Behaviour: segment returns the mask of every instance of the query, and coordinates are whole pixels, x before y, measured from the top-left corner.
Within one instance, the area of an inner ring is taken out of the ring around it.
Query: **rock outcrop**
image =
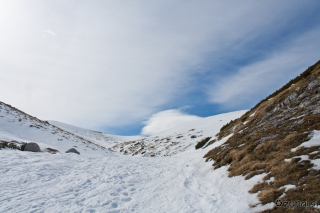
[[[80,155],[80,152],[75,149],[76,148],[72,148],[68,150],[67,149],[66,153],[75,153]]]
[[[60,152],[56,149],[50,148],[46,148],[44,151],[54,154],[58,153]]]
[[[262,204],[275,202],[281,196],[282,200],[290,201],[303,200],[320,200],[320,178],[317,178],[320,174],[319,170],[314,169],[314,165],[310,160],[320,159],[320,146],[308,147],[301,147],[298,149],[294,149],[304,142],[308,141],[312,137],[314,130],[320,130],[320,61],[308,68],[305,72],[259,103],[255,107],[239,118],[222,127],[220,132],[216,136],[218,141],[229,136],[228,140],[222,145],[211,150],[205,155],[206,161],[213,161],[213,165],[215,169],[224,166],[229,165],[229,176],[243,175],[247,179],[259,174],[266,174],[262,182],[254,186],[250,191],[252,193],[257,193]],[[295,185],[296,189],[287,191],[282,187],[289,184]],[[273,210],[277,212],[283,212],[284,209],[275,207]],[[294,212],[303,212],[303,209],[290,209]]]
[[[40,146],[36,143],[32,142],[31,142],[29,143],[28,143],[24,146],[23,151],[40,152],[41,152]]]

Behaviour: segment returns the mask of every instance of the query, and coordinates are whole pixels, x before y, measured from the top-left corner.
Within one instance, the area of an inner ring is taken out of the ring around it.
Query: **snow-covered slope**
[[[211,163],[205,163],[202,157],[207,150],[191,150],[171,157],[153,158],[137,158],[116,153],[104,156],[56,154],[23,152],[12,150],[1,150],[0,159],[1,163],[0,168],[0,212],[116,212],[134,212],[139,213],[162,212],[179,212],[183,213],[204,212],[253,212],[249,205],[255,205],[258,201],[256,195],[247,193],[254,183],[262,179],[262,175],[246,181],[241,177],[228,178],[227,167],[212,171]]]
[[[103,154],[107,152],[106,148],[112,151],[128,155],[147,156],[167,156],[176,154],[189,149],[194,149],[195,144],[204,138],[209,137],[214,138],[215,135],[223,125],[247,112],[245,111],[240,111],[222,114],[199,119],[200,120],[185,123],[184,125],[169,129],[156,135],[147,137],[139,136],[119,136],[86,129],[63,123],[56,121],[42,121],[23,112],[7,104],[0,102],[0,140],[24,142],[35,142],[39,144],[42,149],[49,148],[57,149],[62,153],[74,146],[80,153]]]
[[[56,121],[48,121],[49,123],[74,134],[98,144],[107,148],[112,146],[120,142],[124,142],[125,141],[123,137],[124,136],[119,136],[108,134],[101,132],[82,128]],[[142,136],[139,136],[135,137],[129,138],[132,139],[140,138]]]
[[[186,122],[184,125],[169,129],[158,134],[153,136],[147,137],[137,140],[127,141],[119,143],[110,148],[110,150],[128,155],[139,156],[168,156],[176,154],[186,150],[193,149],[198,142],[205,138],[210,137],[212,141],[215,137],[216,133],[218,133],[221,127],[232,120],[237,118],[244,114],[247,111],[243,110],[242,111],[238,111],[202,118],[196,121]]]
[[[249,180],[245,180],[241,177],[228,178],[228,168],[224,167],[217,170],[212,170],[211,163],[205,163],[202,157],[209,149],[222,144],[223,140],[213,144],[204,149],[195,150],[194,145],[204,137],[214,137],[221,127],[232,119],[242,115],[245,111],[234,112],[210,117],[165,131],[156,136],[144,137],[139,136],[129,137],[115,136],[84,129],[61,123],[41,121],[10,106],[0,102],[0,140],[24,142],[34,141],[38,143],[42,149],[48,147],[60,150],[58,154],[24,152],[7,148],[0,150],[0,212],[127,212],[251,212],[259,210],[259,205],[254,209],[250,207],[259,203],[255,194],[249,194],[248,191],[257,181],[261,181],[264,175],[258,175]],[[138,158],[121,154],[117,147],[121,146],[128,152],[134,150],[138,143],[145,144],[145,153],[137,156],[158,156],[173,155],[165,157],[153,158],[148,157]],[[82,155],[68,154],[63,152],[71,147],[76,147]],[[109,146],[118,153],[105,150],[100,145]]]
[[[51,148],[59,150],[60,152],[64,152],[71,148],[76,148],[80,153],[95,154],[101,154],[105,155],[109,151],[105,149],[105,147],[96,144],[91,141],[78,136],[71,133],[48,123],[49,122],[42,121],[23,112],[11,106],[4,103],[0,102],[0,140],[11,141],[15,141],[20,143],[31,142],[37,142],[43,151],[46,148]]]

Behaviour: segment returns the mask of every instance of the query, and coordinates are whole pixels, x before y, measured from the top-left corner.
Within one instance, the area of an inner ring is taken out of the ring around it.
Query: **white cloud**
[[[48,34],[52,36],[56,36],[57,34],[51,30],[49,29],[45,30],[44,30],[41,32]]]
[[[237,72],[230,76],[225,76],[216,80],[215,84],[210,88],[208,93],[211,102],[221,104],[229,108],[233,108],[246,103],[248,101],[252,101],[252,98],[262,93],[268,96],[271,92],[275,92],[273,88],[279,88],[289,81],[291,79],[297,76],[318,60],[320,59],[320,52],[319,54],[320,43],[315,41],[319,40],[318,36],[320,33],[320,28],[311,31],[294,40],[284,48],[277,51],[265,59],[240,68]]]
[[[162,111],[152,115],[146,122],[144,122],[145,125],[142,130],[141,134],[144,135],[155,135],[164,131],[167,130],[174,128],[178,126],[183,126],[184,124],[197,121],[204,118],[202,118],[197,116],[189,115],[180,111],[181,110],[172,109],[170,110]]]
[[[42,119],[55,120],[91,128],[126,125],[141,121],[156,112],[165,109],[166,105],[175,101],[175,97],[185,94],[188,89],[198,85],[191,86],[192,75],[197,73],[193,68],[204,62],[206,53],[225,51],[229,47],[247,40],[273,27],[272,23],[279,21],[286,12],[292,13],[304,3],[290,4],[286,2],[265,2],[249,1],[239,4],[235,1],[228,2],[204,1],[101,1],[39,1],[10,0],[0,2],[0,14],[4,20],[0,26],[0,64],[1,68],[0,89],[0,100],[6,102]],[[45,34],[57,35],[54,40],[44,39],[37,33],[47,28],[55,30],[46,30]]]

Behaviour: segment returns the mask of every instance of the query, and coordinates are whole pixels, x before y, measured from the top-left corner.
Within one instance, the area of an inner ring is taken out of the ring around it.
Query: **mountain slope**
[[[139,158],[112,152],[106,152],[93,142],[99,141],[106,144],[115,139],[125,141],[119,143],[124,144],[128,137],[114,136],[88,130],[61,123],[53,122],[61,128],[55,126],[28,115],[4,103],[0,103],[0,139],[9,141],[26,142],[33,141],[39,143],[42,148],[50,147],[59,149],[61,152],[54,155],[47,153],[22,152],[5,148],[0,151],[0,182],[0,212],[124,212],[254,212],[250,206],[258,203],[257,195],[249,194],[248,191],[254,183],[261,180],[263,176],[258,176],[246,181],[241,177],[228,178],[227,168],[223,168],[213,171],[210,164],[205,164],[201,158],[208,149],[195,150],[194,145],[204,137],[212,136],[218,132],[222,125],[246,112],[244,111],[234,112],[200,119],[196,122],[162,132],[159,136],[146,137],[146,153],[162,156],[161,149],[155,149],[148,146],[148,144],[162,148],[168,144],[162,139],[175,138],[177,143],[170,146],[169,154],[174,156],[151,158],[147,157]],[[63,151],[73,146],[77,146],[82,155],[67,154]],[[133,141],[128,144],[137,143],[136,137],[132,137]],[[219,145],[215,143],[210,147]]]
[[[80,153],[97,154],[101,154],[105,155],[107,151],[103,146],[96,144],[91,141],[57,127],[45,121],[42,121],[19,110],[7,104],[0,102],[0,140],[5,141],[12,141],[18,143],[34,142],[38,143],[42,150],[44,150],[47,148],[51,148],[59,150],[60,152],[64,152],[73,147],[77,149]]]
[[[262,101],[244,115],[222,127],[217,136],[218,141],[228,136],[227,141],[221,146],[216,147],[208,152],[205,156],[207,161],[214,161],[213,166],[216,169],[229,164],[229,176],[243,175],[247,180],[258,174],[266,174],[263,181],[255,185],[250,191],[252,193],[257,193],[262,204],[272,203],[279,199],[282,201],[292,201],[291,205],[296,201],[316,201],[320,200],[320,173],[319,169],[320,147],[319,133],[320,127],[320,61],[319,61],[279,90]],[[279,207],[274,205],[273,211],[278,212],[304,212],[306,207],[295,207],[285,208],[278,203]],[[318,211],[312,207],[312,211]]]
[[[73,134],[91,141],[104,147],[108,148],[120,142],[126,141],[124,140],[126,139],[122,137],[124,136],[119,136],[108,134],[102,132],[86,129],[79,127],[71,125],[56,121],[48,121],[49,123],[54,125]],[[140,138],[139,136],[136,137]],[[133,139],[135,138],[134,136]]]
[[[160,133],[155,136],[145,137],[138,140],[133,140],[129,141],[121,142],[111,147],[110,146],[110,150],[128,155],[137,156],[153,157],[158,156],[170,156],[191,149],[195,149],[195,145],[200,141],[214,136],[224,124],[228,123],[231,120],[239,117],[247,111],[243,110],[241,111],[231,112],[204,118],[200,118],[196,121],[186,122],[184,125],[169,129]]]

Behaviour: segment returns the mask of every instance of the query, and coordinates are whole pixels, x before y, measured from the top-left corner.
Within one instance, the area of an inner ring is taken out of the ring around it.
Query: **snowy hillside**
[[[54,125],[69,132],[98,144],[107,148],[112,146],[120,142],[121,142],[125,141],[119,136],[112,135],[97,131],[82,128],[71,125],[56,121],[48,121],[49,123]]]
[[[54,155],[47,153],[33,153],[10,150],[2,150],[0,157],[2,164],[0,168],[1,177],[0,194],[0,212],[115,212],[135,212],[139,213],[162,212],[243,212],[252,212],[249,205],[256,204],[258,200],[255,195],[247,193],[254,183],[263,177],[258,176],[246,182],[242,177],[228,178],[228,172],[226,167],[213,171],[210,163],[204,163],[202,158],[204,149],[198,152],[193,150],[172,157],[158,158],[138,158],[116,154],[111,154],[104,157],[100,156],[59,154]]]
[[[186,123],[182,126],[164,131],[157,136],[143,137],[139,136],[131,137],[116,136],[84,129],[57,122],[45,122],[24,113],[4,103],[0,103],[0,140],[23,142],[38,142],[42,149],[49,147],[61,150],[56,154],[40,152],[36,153],[3,148],[0,152],[0,159],[2,163],[0,167],[1,178],[0,193],[0,212],[167,212],[249,212],[254,210],[250,206],[258,204],[257,196],[247,192],[255,182],[260,181],[263,176],[257,176],[246,182],[242,177],[228,178],[227,167],[213,171],[210,163],[205,163],[202,157],[209,148],[195,150],[194,145],[204,137],[213,137],[222,126],[246,111],[241,111],[203,118],[196,122]],[[144,143],[146,153],[139,156],[147,156],[152,154],[161,156],[174,155],[160,158],[139,158],[123,155],[124,151],[116,150],[122,146],[128,153],[136,149],[137,143]],[[63,152],[71,147],[76,147],[82,155],[68,154]],[[109,146],[118,153],[105,150],[97,144]],[[222,141],[211,145],[210,148],[221,145]],[[259,205],[254,209],[259,211]]]
[[[43,151],[47,148],[57,149],[61,152],[64,152],[71,148],[76,148],[80,153],[95,154],[100,154],[105,155],[108,151],[103,147],[94,143],[91,141],[78,136],[50,124],[48,122],[42,121],[4,103],[0,102],[0,140],[9,141],[14,141],[20,143],[33,142],[37,142]]]
[[[82,153],[101,154],[105,154],[108,149],[112,151],[128,155],[147,156],[170,156],[189,149],[194,149],[195,144],[204,138],[209,137],[213,138],[220,128],[231,120],[241,116],[247,111],[239,111],[203,118],[196,121],[188,122],[181,126],[175,127],[162,132],[157,135],[147,137],[139,136],[119,136],[86,129],[55,121],[42,121],[4,103],[0,102],[0,140],[9,141],[15,141],[20,143],[31,142],[35,142],[39,144],[41,149],[52,148],[64,152],[73,147]]]
[[[184,151],[190,149],[194,149],[194,146],[201,140],[208,137],[214,139],[216,134],[220,129],[224,125],[230,121],[239,117],[247,111],[243,110],[208,117],[204,118],[200,118],[196,121],[185,122],[184,125],[178,126],[161,132],[156,135],[148,136],[119,136],[86,129],[55,121],[50,121],[48,122],[76,135],[91,141],[109,149],[112,151],[121,153],[126,155],[154,157],[157,156],[170,156]]]
[[[220,128],[231,120],[238,118],[247,111],[243,110],[242,111],[238,111],[202,118],[196,121],[187,122],[183,125],[173,128],[167,130],[152,136],[143,138],[138,140],[127,141],[125,142],[119,143],[110,148],[110,150],[128,155],[139,156],[149,156],[153,157],[158,156],[168,156],[176,154],[182,152],[186,150],[191,150],[195,149],[195,145],[200,141],[208,137],[210,137],[213,141],[215,138],[215,134],[219,132]]]
[[[233,121],[224,126],[218,134],[218,138],[223,140],[227,137],[229,137],[227,141],[221,146],[211,149],[205,156],[207,161],[212,161],[215,169],[225,166],[229,167],[229,176],[242,176],[246,179],[252,178],[256,175],[263,174],[267,174],[264,178],[262,182],[256,184],[249,192],[256,193],[262,203],[267,205],[276,204],[266,212],[287,212],[283,207],[281,202],[274,202],[278,200],[286,201],[292,208],[287,208],[289,212],[306,212],[307,210],[311,212],[319,212],[320,205],[320,172],[319,168],[320,150],[320,142],[319,138],[320,124],[320,61],[319,61],[311,66],[298,76],[290,81],[281,88],[268,96],[240,118]],[[305,205],[294,204],[297,201],[305,201],[315,201],[318,203],[311,206],[309,210]],[[213,144],[219,143],[219,140]]]
[[[0,141],[13,141],[19,144],[27,142],[35,142],[39,144],[42,150],[49,148],[59,149],[60,153],[54,154],[46,152],[31,152],[1,148],[0,153],[0,171],[1,175],[0,196],[0,212],[128,212],[253,212],[262,210],[273,206],[261,206],[256,195],[248,192],[254,184],[262,180],[265,174],[258,175],[246,181],[243,177],[228,178],[228,167],[212,170],[211,162],[205,163],[202,157],[208,150],[222,145],[229,137],[213,143],[208,147],[196,150],[195,146],[199,141],[209,137],[212,142],[222,126],[245,113],[246,111],[233,112],[199,119],[164,131],[158,134],[147,137],[137,136],[128,137],[112,135],[85,129],[54,121],[42,121],[1,102],[0,103]],[[68,149],[74,147],[82,154],[78,155],[63,153]],[[130,155],[145,156],[138,158]]]

